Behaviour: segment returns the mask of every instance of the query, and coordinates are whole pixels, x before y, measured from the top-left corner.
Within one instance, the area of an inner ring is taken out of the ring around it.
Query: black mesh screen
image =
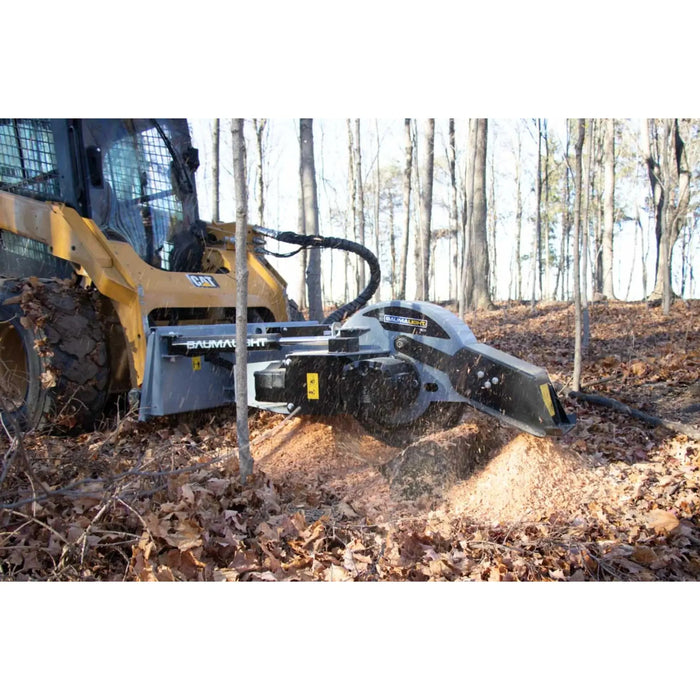
[[[57,171],[56,152],[53,134],[49,119],[0,119],[0,188],[21,194],[40,195],[49,198],[61,198],[60,182]]]
[[[0,229],[0,275],[8,277],[26,277],[30,276],[71,278],[73,269],[70,263],[55,257],[44,243],[26,238]]]
[[[104,157],[104,173],[106,182],[112,188],[116,202],[112,204],[108,216],[108,226],[125,236],[142,257],[151,257],[147,250],[147,229],[152,227],[152,246],[156,252],[163,246],[172,227],[183,220],[182,202],[175,195],[171,178],[172,155],[155,127],[140,132],[134,131],[113,142],[108,148]]]

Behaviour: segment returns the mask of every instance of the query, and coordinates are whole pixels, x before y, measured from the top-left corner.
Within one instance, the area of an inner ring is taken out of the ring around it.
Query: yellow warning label
[[[551,397],[548,383],[540,385],[540,390],[542,394],[544,402],[550,415],[553,417],[555,415],[555,411],[553,403]]]
[[[202,360],[201,356],[195,356],[191,358],[192,364],[192,368],[194,371],[198,371],[202,369]]]
[[[307,381],[307,398],[310,400],[317,400],[320,398],[319,387],[319,379],[317,373],[307,373],[306,377]]]

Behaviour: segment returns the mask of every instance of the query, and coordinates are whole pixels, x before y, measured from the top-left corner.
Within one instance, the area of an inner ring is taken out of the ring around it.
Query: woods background
[[[535,118],[509,119],[370,119],[313,119],[320,234],[360,240],[378,255],[384,276],[378,297],[461,301],[462,306],[487,308],[492,301],[573,299],[574,199],[574,139],[579,120]],[[698,195],[695,186],[700,165],[699,119],[585,119],[581,152],[580,254],[584,296],[589,300],[661,298],[665,271],[670,270],[672,292],[684,298],[697,297],[696,271],[700,250]],[[298,119],[249,119],[246,124],[249,221],[285,231],[302,229]],[[202,164],[197,174],[202,218],[235,219],[229,119],[192,121],[192,130]],[[321,263],[323,306],[339,305],[356,296],[363,272],[352,255],[341,258],[324,250]],[[306,259],[274,262],[290,282],[289,293],[305,309],[308,301],[303,282]],[[470,299],[470,285],[484,278],[482,296]]]

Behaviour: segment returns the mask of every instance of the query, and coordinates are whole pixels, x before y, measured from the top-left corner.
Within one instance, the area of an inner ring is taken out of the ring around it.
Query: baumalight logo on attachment
[[[215,279],[211,275],[197,274],[187,274],[187,277],[194,286],[198,288],[218,288],[219,286]]]
[[[427,328],[427,319],[422,319],[388,314],[384,314],[382,319],[384,323],[388,323],[424,329]]]

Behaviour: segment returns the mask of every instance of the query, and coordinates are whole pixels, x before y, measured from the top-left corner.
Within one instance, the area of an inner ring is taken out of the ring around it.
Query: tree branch
[[[617,411],[635,418],[655,427],[661,426],[676,433],[681,433],[696,440],[700,440],[700,431],[692,426],[687,424],[675,421],[670,421],[642,412],[614,399],[609,398],[598,394],[590,394],[577,391],[573,391],[569,393],[569,397],[610,408]]]

